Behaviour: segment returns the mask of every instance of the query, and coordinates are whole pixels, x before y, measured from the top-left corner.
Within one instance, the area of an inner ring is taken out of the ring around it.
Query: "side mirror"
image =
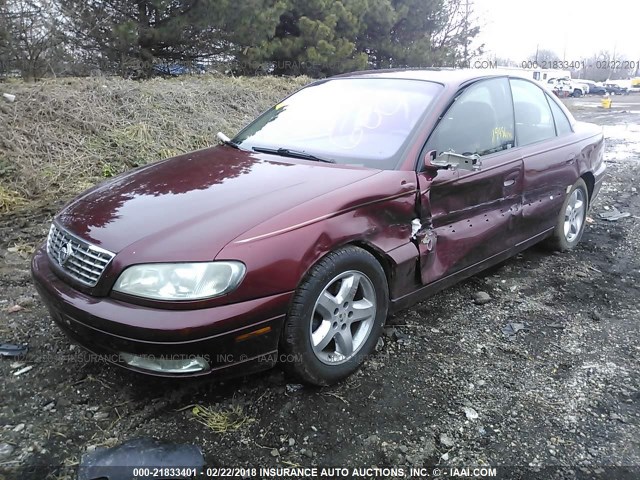
[[[460,155],[459,153],[447,152],[442,152],[441,154],[434,158],[436,152],[429,152],[425,161],[425,165],[440,168],[454,169],[458,168],[462,170],[471,170],[473,171],[482,169],[482,160],[480,159],[480,155]]]

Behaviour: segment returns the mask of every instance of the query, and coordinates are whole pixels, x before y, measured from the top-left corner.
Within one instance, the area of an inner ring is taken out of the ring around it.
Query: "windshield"
[[[388,169],[396,168],[401,153],[412,133],[434,99],[443,87],[439,84],[417,80],[391,79],[352,78],[330,80],[307,87],[289,97],[266,112],[244,129],[233,139],[233,143],[244,149],[282,149],[304,153],[341,164],[358,165],[371,168]]]

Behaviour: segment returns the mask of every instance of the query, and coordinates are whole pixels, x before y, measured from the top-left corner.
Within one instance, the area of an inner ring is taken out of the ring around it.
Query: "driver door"
[[[513,244],[514,233],[521,213],[523,190],[523,159],[514,146],[514,119],[511,92],[507,78],[498,78],[476,82],[461,92],[443,116],[425,145],[422,158],[448,151],[465,155],[478,154],[482,165],[478,170],[444,169],[426,165],[417,176],[420,189],[419,212],[422,228],[416,240],[420,253],[421,280],[425,285],[465,271],[509,249]]]

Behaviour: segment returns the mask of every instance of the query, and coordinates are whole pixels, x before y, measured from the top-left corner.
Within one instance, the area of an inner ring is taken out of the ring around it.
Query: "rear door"
[[[580,146],[576,141],[567,117],[551,96],[533,83],[523,79],[510,79],[514,102],[516,143],[523,157],[524,171],[523,203],[521,225],[518,231],[518,241],[526,241],[555,227],[558,214],[565,198],[567,187],[573,185],[578,176],[578,158],[581,153]]]
[[[428,169],[418,174],[420,190],[419,206],[422,228],[419,244],[422,282],[426,284],[461,271],[510,248],[513,244],[514,231],[517,227],[521,208],[523,180],[523,163],[520,155],[514,148],[514,124],[512,100],[508,80],[503,77],[476,82],[460,93],[436,126],[423,151],[423,156],[434,150],[437,154],[447,151],[463,154],[479,154],[483,165],[478,171]]]

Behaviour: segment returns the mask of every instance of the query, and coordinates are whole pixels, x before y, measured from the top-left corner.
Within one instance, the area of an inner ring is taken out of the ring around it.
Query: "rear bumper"
[[[270,368],[276,363],[279,336],[292,292],[234,304],[195,310],[172,310],[144,307],[127,303],[108,297],[100,298],[90,296],[76,290],[60,279],[51,268],[45,250],[41,247],[34,255],[32,262],[32,274],[35,285],[52,318],[66,334],[101,360],[105,360],[128,369],[152,375],[175,377],[196,376],[214,373],[224,376],[249,373]],[[207,368],[197,372],[165,373],[131,366],[126,363],[119,353],[162,359],[201,358],[206,360]]]

